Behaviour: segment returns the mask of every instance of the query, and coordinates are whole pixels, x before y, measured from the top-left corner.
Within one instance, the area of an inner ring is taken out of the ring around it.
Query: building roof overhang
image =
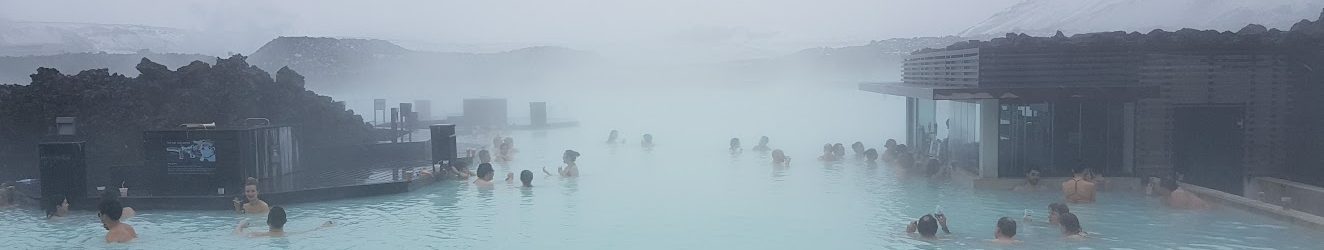
[[[932,100],[983,100],[987,99],[1010,100],[1038,100],[1083,99],[1132,100],[1146,98],[1154,98],[1159,96],[1159,89],[1155,86],[1072,86],[1068,85],[996,87],[974,86],[946,86],[911,84],[896,82],[871,82],[858,84],[860,90],[884,94]]]

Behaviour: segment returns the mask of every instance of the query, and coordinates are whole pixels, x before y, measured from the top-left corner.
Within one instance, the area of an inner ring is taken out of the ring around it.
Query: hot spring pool
[[[689,126],[663,123],[677,117],[604,112],[601,120],[585,119],[583,127],[539,132],[523,131],[510,133],[521,151],[510,165],[497,165],[499,180],[505,173],[528,169],[539,173],[531,190],[501,183],[492,189],[479,189],[466,182],[444,182],[405,194],[328,202],[286,205],[290,215],[289,231],[308,230],[327,220],[336,220],[340,226],[281,238],[248,239],[230,235],[240,216],[224,211],[142,211],[128,222],[137,228],[140,238],[128,245],[106,245],[94,212],[78,211],[68,217],[45,222],[38,211],[27,209],[0,209],[0,247],[7,249],[92,248],[170,249],[267,248],[322,249],[813,249],[1005,248],[989,243],[998,217],[1020,217],[1024,209],[1032,209],[1039,223],[1021,224],[1017,237],[1025,242],[1016,248],[1041,249],[1091,248],[1096,249],[1319,249],[1324,234],[1228,208],[1202,212],[1178,212],[1159,208],[1156,200],[1129,193],[1101,193],[1097,204],[1071,206],[1092,238],[1084,241],[1063,240],[1058,230],[1043,223],[1047,204],[1060,200],[1058,192],[1024,193],[967,189],[910,177],[889,166],[870,167],[852,160],[826,165],[813,160],[823,142],[861,142],[879,148],[885,138],[900,136],[895,127],[879,126],[895,120],[899,111],[868,106],[889,104],[876,95],[844,92],[827,102],[837,108],[860,107],[865,111],[848,113],[818,112],[791,104],[772,104],[772,108],[803,115],[770,118],[734,111],[751,108],[740,103],[720,109],[690,110],[707,119],[729,118],[732,123],[714,122]],[[903,232],[906,223],[943,205],[953,233],[939,242],[918,241]],[[772,144],[794,158],[792,167],[780,171],[770,166],[766,157],[752,151],[734,157],[725,151],[729,137],[741,136],[747,149],[764,133],[772,137]],[[583,176],[574,180],[541,176],[541,167],[556,168],[561,151],[570,148],[584,153],[579,162]],[[610,129],[621,129],[627,142],[618,146],[601,143]],[[659,146],[649,152],[638,147],[638,134],[653,133]],[[657,113],[675,108],[658,105],[620,109]],[[769,98],[791,98],[796,93],[771,93]],[[611,118],[629,122],[605,126]],[[259,216],[254,229],[265,229]]]

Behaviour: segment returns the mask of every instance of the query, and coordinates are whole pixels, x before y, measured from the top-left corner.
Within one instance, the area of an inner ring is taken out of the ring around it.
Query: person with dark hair
[[[832,144],[828,143],[823,146],[823,154],[819,158],[820,161],[835,161],[840,159],[835,155],[834,150],[835,150]]]
[[[1179,186],[1179,182],[1174,178],[1165,178],[1160,181],[1158,192],[1162,198],[1163,204],[1169,207],[1177,209],[1184,209],[1195,210],[1208,208],[1209,206],[1205,201],[1194,194],[1183,189]]]
[[[865,150],[863,154],[865,158],[867,163],[873,164],[879,158],[879,154],[876,149],[870,148],[866,150]]]
[[[473,183],[480,186],[487,186],[489,187],[493,185],[492,181],[494,176],[494,169],[490,163],[481,163],[477,169],[477,174],[478,178]]]
[[[605,142],[609,144],[614,144],[618,143],[619,134],[619,130],[611,130],[609,134],[609,138]]]
[[[98,206],[98,216],[104,228],[108,231],[105,238],[106,242],[111,243],[124,243],[137,238],[136,232],[132,226],[125,223],[119,222],[123,213],[123,206],[116,200],[103,200]]]
[[[120,196],[120,192],[116,189],[106,189],[102,194],[100,198],[102,201],[109,200],[117,200]],[[136,212],[132,207],[124,206],[122,214],[119,220],[122,221],[126,221],[135,216]]]
[[[534,175],[532,171],[528,170],[523,170],[520,174],[520,180],[522,183],[522,187],[523,187],[527,188],[532,187],[531,182],[533,181]]]
[[[837,158],[834,159],[839,159],[837,160],[843,159],[846,154],[846,149],[844,145],[840,143],[835,143],[837,144],[833,144],[832,154]]]
[[[1096,189],[1094,183],[1085,180],[1083,168],[1075,168],[1073,171],[1073,178],[1062,183],[1062,188],[1066,201],[1072,203],[1091,203],[1095,202]]]
[[[1060,225],[1060,218],[1062,214],[1070,213],[1070,209],[1066,204],[1060,203],[1053,203],[1048,206],[1049,210],[1049,214],[1048,219],[1049,219],[1049,223],[1055,226]]]
[[[646,149],[650,149],[654,147],[655,145],[653,141],[653,136],[650,134],[644,134],[642,137],[641,143],[641,147],[645,148]]]
[[[252,232],[245,234],[244,229],[248,228],[250,224],[248,219],[241,220],[237,227],[236,225],[235,234],[242,235],[249,237],[282,237],[287,235],[287,232],[283,229],[288,220],[287,211],[283,207],[275,206],[269,210],[267,218],[267,224],[269,228],[268,232]],[[335,224],[331,221],[327,221],[320,227],[305,232],[314,231],[321,228],[330,227]],[[292,234],[297,232],[288,232]]]
[[[770,139],[769,137],[765,136],[761,136],[759,143],[759,144],[752,148],[753,151],[766,153],[770,151],[771,149],[769,145]]]
[[[913,221],[907,226],[906,233],[917,233],[924,239],[937,239],[937,232],[940,227],[946,232],[950,234],[950,232],[947,228],[945,216],[939,215],[926,214],[916,221]]]
[[[884,162],[891,163],[896,162],[900,148],[895,139],[888,139],[885,143],[884,147],[885,149],[882,154],[881,158],[882,158]]]
[[[57,194],[52,195],[43,199],[43,209],[46,214],[46,218],[49,219],[56,217],[62,217],[66,216],[69,212],[69,208],[70,204],[65,196]]]
[[[1068,212],[1060,215],[1059,222],[1063,229],[1063,232],[1066,237],[1070,239],[1084,239],[1086,235],[1082,228],[1079,220],[1077,216],[1072,213]]]
[[[779,167],[785,167],[789,166],[790,157],[786,156],[783,150],[780,149],[776,149],[771,152],[772,164]]]
[[[579,172],[577,166],[575,162],[580,155],[581,154],[573,150],[566,150],[563,154],[563,161],[566,165],[562,167],[558,167],[557,175],[564,177],[575,177],[579,176]],[[553,175],[544,167],[543,169],[544,173],[548,175]]]
[[[858,157],[863,157],[863,153],[864,153],[866,149],[863,143],[859,141],[855,142],[851,145],[852,152]]]
[[[1013,188],[1013,191],[1041,191],[1044,187],[1041,185],[1039,185],[1040,177],[1040,171],[1037,169],[1031,169],[1026,172],[1025,177],[1025,182]]]
[[[996,243],[1010,244],[1019,243],[1020,241],[1013,238],[1017,232],[1017,223],[1013,220],[1007,217],[1001,217],[998,221],[996,225],[995,234],[994,232],[995,239],[992,241]]]
[[[467,167],[470,164],[464,160],[458,159],[449,162],[449,167],[446,167],[445,171],[448,175],[457,179],[458,180],[466,181],[470,177],[475,175],[469,171]],[[473,158],[467,158],[470,159],[475,159]]]
[[[731,138],[730,143],[729,151],[733,155],[742,153],[743,151],[740,140],[737,138]]]
[[[238,213],[253,214],[257,214],[268,213],[269,207],[267,203],[259,198],[258,185],[258,179],[249,176],[245,181],[244,186],[244,195],[247,201],[248,202],[242,202],[237,196],[233,201],[235,209]]]

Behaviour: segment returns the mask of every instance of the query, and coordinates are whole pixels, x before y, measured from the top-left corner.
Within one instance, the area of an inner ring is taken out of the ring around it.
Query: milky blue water
[[[862,141],[871,147],[880,147],[886,137],[900,137],[901,100],[847,89],[814,91],[773,89],[748,92],[717,90],[706,92],[590,93],[594,98],[555,99],[557,104],[572,107],[583,126],[569,129],[509,132],[520,151],[513,162],[496,166],[500,175],[526,169],[540,173],[529,190],[501,182],[489,190],[464,182],[444,182],[405,194],[315,203],[285,204],[290,214],[289,232],[309,230],[329,219],[340,223],[337,227],[272,239],[247,239],[230,234],[241,217],[226,211],[143,211],[129,221],[142,237],[127,246],[102,244],[103,231],[92,212],[79,211],[68,217],[45,221],[32,209],[0,209],[0,249],[87,248],[186,249],[279,248],[304,249],[908,249],[1026,248],[1031,249],[1319,249],[1324,234],[1227,208],[1201,212],[1177,212],[1160,208],[1155,200],[1131,193],[1101,193],[1097,204],[1073,206],[1090,238],[1082,241],[1064,240],[1057,229],[1043,222],[1047,204],[1060,200],[1058,192],[1026,193],[972,189],[914,177],[890,166],[871,166],[855,160],[826,164],[813,161],[823,143]],[[903,232],[906,223],[943,205],[954,233],[934,242],[917,240]],[[1020,217],[1024,209],[1031,209],[1039,222],[1022,223],[1018,237],[1025,243],[1009,247],[989,243],[998,217]],[[541,167],[555,168],[564,149],[575,149],[583,154],[579,161],[582,177],[571,179],[541,176]],[[783,148],[793,159],[791,168],[773,168],[766,156],[750,150],[759,135],[770,135],[774,148]],[[609,129],[620,129],[627,143],[611,145],[603,143]],[[730,137],[742,138],[746,152],[732,156],[726,149]],[[657,147],[648,151],[637,145],[641,133],[655,134]],[[462,140],[491,141],[481,135],[466,135]],[[264,229],[262,217],[255,217],[255,229]]]

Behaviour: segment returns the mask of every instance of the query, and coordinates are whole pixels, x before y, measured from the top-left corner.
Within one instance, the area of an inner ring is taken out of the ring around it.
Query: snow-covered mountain
[[[1022,33],[1041,36],[1052,35],[1059,30],[1069,34],[1108,31],[1130,31],[1147,32],[1154,29],[1175,30],[1183,28],[1226,30],[1236,31],[1248,24],[1260,24],[1267,27],[1286,30],[1299,20],[1316,18],[1324,7],[1324,0],[1025,0],[963,31],[960,36],[1000,35],[1007,33]]]
[[[196,39],[198,34],[186,30],[171,28],[136,25],[39,22],[0,21],[0,56],[49,55],[67,53],[101,52],[112,53],[134,53],[145,49],[157,52],[194,52],[193,48],[186,47]]]

